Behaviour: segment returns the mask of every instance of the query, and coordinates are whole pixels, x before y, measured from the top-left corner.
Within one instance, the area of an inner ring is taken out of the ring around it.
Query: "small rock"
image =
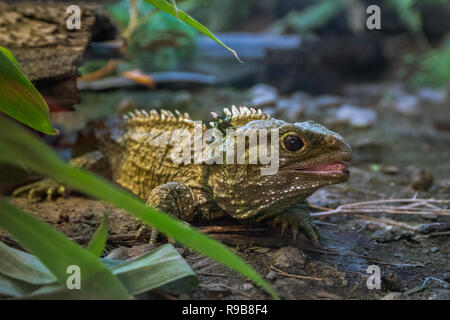
[[[269,280],[273,280],[277,278],[278,278],[278,274],[275,271],[271,270],[266,276],[267,279]]]
[[[274,266],[283,270],[287,270],[294,267],[302,267],[306,264],[306,259],[303,253],[298,249],[294,247],[288,246],[280,249],[270,255],[272,262]]]
[[[416,115],[420,112],[419,107],[419,99],[417,96],[411,95],[405,94],[407,95],[403,95],[398,98],[394,105],[395,110],[405,115],[410,115],[408,116]]]
[[[251,289],[255,287],[250,283],[245,283],[240,286],[240,290],[245,291],[251,290]]]
[[[395,241],[400,239],[402,237],[393,229],[381,229],[374,232],[371,237],[374,240],[380,243],[385,243]]]
[[[430,250],[431,253],[435,253],[440,249],[437,247],[431,247]]]
[[[257,84],[250,89],[250,106],[259,108],[267,106],[274,105],[278,99],[278,91],[275,87],[265,84]]]
[[[382,172],[386,174],[394,175],[398,173],[399,173],[400,170],[399,167],[395,166],[383,166],[381,169]]]
[[[426,191],[430,189],[433,183],[433,176],[431,172],[427,170],[423,169],[417,169],[419,170],[415,170],[412,174],[411,181],[410,185],[413,189],[421,191]]]
[[[339,106],[342,102],[341,98],[337,96],[327,95],[321,95],[317,97],[316,97],[313,102],[315,107],[318,108],[324,108],[335,107]]]
[[[349,124],[353,127],[358,128],[366,128],[371,126],[375,122],[377,118],[377,114],[374,110],[363,108],[357,106],[345,104],[337,109],[331,110],[330,119],[328,122],[330,124],[345,123]]]
[[[441,104],[446,102],[448,94],[447,93],[444,89],[422,88],[424,89],[419,90],[418,93],[419,97],[424,101],[430,102],[432,103]]]
[[[380,226],[374,223],[368,223],[365,228],[368,231],[373,231],[380,230]]]
[[[402,297],[402,293],[400,292],[390,292],[382,298],[380,299],[383,300],[397,300],[401,298]]]

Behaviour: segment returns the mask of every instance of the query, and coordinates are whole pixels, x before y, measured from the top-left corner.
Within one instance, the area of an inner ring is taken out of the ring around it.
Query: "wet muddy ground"
[[[319,190],[308,199],[314,213],[336,208],[341,205],[363,201],[389,199],[450,199],[450,120],[448,91],[442,90],[408,90],[396,82],[372,84],[350,85],[341,96],[312,96],[299,92],[283,97],[270,88],[243,90],[239,91],[227,88],[212,88],[193,91],[181,91],[85,93],[75,115],[54,114],[54,119],[68,134],[58,143],[62,146],[75,140],[76,133],[89,119],[113,113],[119,114],[133,109],[136,105],[149,110],[152,106],[189,111],[193,118],[207,120],[209,111],[217,111],[232,104],[264,105],[266,110],[278,118],[291,121],[315,120],[338,132],[348,140],[353,149],[354,157],[350,168],[351,176],[348,182]],[[371,214],[357,209],[348,212],[315,218],[321,230],[321,246],[315,246],[302,236],[295,242],[289,234],[281,236],[279,230],[264,224],[253,226],[240,226],[228,219],[197,225],[212,236],[224,242],[268,280],[276,291],[285,299],[450,299],[450,220],[447,203],[434,202],[411,209],[416,214],[400,214],[392,207],[395,203],[378,203],[373,205],[377,210]],[[108,252],[120,246],[126,248],[139,246],[145,250],[145,239],[134,239],[140,224],[122,211],[102,202],[88,199],[80,195],[73,195],[66,199],[30,203],[23,199],[13,199],[14,204],[38,216],[80,243],[86,243],[99,224],[104,211],[110,215],[110,239],[107,246]],[[213,261],[180,246],[179,250],[199,276],[200,284],[196,292],[179,294],[158,291],[144,295],[140,298],[245,299],[266,299],[270,297],[242,277]],[[366,268],[371,265],[379,266],[381,273],[381,289],[369,290],[366,284],[369,275]],[[124,255],[132,256],[137,254],[135,249],[122,251]]]

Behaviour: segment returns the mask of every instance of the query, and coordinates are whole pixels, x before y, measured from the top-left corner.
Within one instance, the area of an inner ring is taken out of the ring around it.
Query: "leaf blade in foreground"
[[[49,110],[47,104],[40,94],[19,68],[15,59],[10,51],[5,48],[0,47],[0,76],[0,110],[20,122],[34,129],[47,134],[57,134],[57,132],[50,123],[49,116]]]
[[[66,288],[66,281],[70,275],[67,272],[69,266],[75,265],[80,268],[81,284],[81,289],[70,290],[70,295],[72,298],[95,299],[129,299],[130,297],[127,291],[118,278],[113,275],[95,256],[64,236],[58,231],[52,228],[43,222],[23,212],[17,208],[9,204],[4,200],[0,200],[0,226],[10,234],[25,248],[37,257],[52,273],[56,278],[62,287]]]
[[[109,269],[120,279],[131,295],[139,294],[155,288],[159,288],[163,286],[174,288],[178,291],[187,292],[194,290],[198,284],[198,279],[191,267],[171,244],[166,244],[141,257],[130,261],[125,261]],[[101,259],[104,263],[108,263],[108,259]]]
[[[100,257],[103,251],[106,244],[108,232],[108,219],[106,214],[103,214],[103,219],[100,225],[90,240],[88,245],[86,249],[97,257]]]

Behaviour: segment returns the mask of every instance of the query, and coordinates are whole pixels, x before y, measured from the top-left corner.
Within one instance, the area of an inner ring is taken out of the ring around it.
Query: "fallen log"
[[[117,34],[116,29],[109,19],[96,11],[97,5],[78,1],[66,3],[47,1],[19,1],[21,2],[0,3],[0,45],[11,50],[20,64],[23,71],[47,100],[52,110],[71,109],[73,105],[80,102],[80,95],[75,83],[78,75],[78,68],[83,62],[87,50],[91,41],[100,42],[114,39]],[[76,4],[81,8],[81,30],[69,30],[67,26],[67,6]]]

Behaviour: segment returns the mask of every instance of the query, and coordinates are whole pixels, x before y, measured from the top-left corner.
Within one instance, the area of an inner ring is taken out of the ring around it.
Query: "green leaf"
[[[108,232],[108,219],[106,214],[104,214],[102,222],[99,227],[94,234],[89,243],[87,247],[87,250],[93,254],[98,257],[100,257],[103,251],[106,244]]]
[[[46,267],[34,256],[22,251],[9,247],[0,241],[0,273],[11,278],[17,279],[31,284],[40,285],[53,283],[57,280]]]
[[[242,63],[237,54],[236,51],[227,46],[221,41],[210,31],[204,26],[188,15],[165,0],[144,0],[144,1],[165,12],[175,17],[204,34],[210,38],[224,47],[232,53],[238,61]]]
[[[48,176],[60,182],[64,183],[85,194],[108,202],[119,208],[123,208],[143,221],[155,227],[160,231],[181,243],[216,260],[229,268],[238,272],[259,285],[276,299],[276,294],[267,282],[262,279],[260,275],[222,244],[201,233],[170,216],[147,206],[133,194],[91,173],[70,166],[61,161],[53,150],[36,138],[28,134],[16,125],[5,119],[0,119],[0,151],[0,160],[15,165],[19,163],[32,170],[43,175]]]
[[[11,51],[5,48],[0,46],[0,52],[2,53],[12,62],[18,67],[20,68],[20,66],[18,62]]]
[[[127,289],[130,294],[139,294],[157,288],[164,286],[169,287],[178,291],[188,292],[196,289],[198,282],[198,278],[190,267],[178,252],[172,245],[168,244],[162,246],[151,252],[134,260],[125,262],[120,260],[102,259],[102,262],[111,267],[111,271],[118,277]],[[113,266],[115,262],[117,265]]]
[[[0,274],[0,299],[4,297],[7,298],[19,298],[29,294],[34,291],[37,287],[28,283],[23,282],[14,278],[8,277]]]
[[[191,291],[197,288],[198,283],[198,279],[194,272],[178,252],[172,245],[168,244],[157,248],[143,256],[131,261],[120,260],[104,258],[99,260],[112,271],[121,281],[131,295],[139,294],[157,288],[173,291],[178,293]],[[25,287],[19,283],[12,282],[11,285],[8,281],[4,291],[0,290],[0,294],[29,299],[53,299],[70,298],[60,285],[55,283],[32,289]],[[2,284],[2,279],[0,276],[0,287]]]
[[[36,89],[19,68],[17,62],[11,52],[5,48],[0,47],[0,110],[18,121],[23,123],[38,131],[48,134],[57,134],[57,132],[50,123],[49,116],[49,110],[45,101]]]
[[[63,288],[66,288],[68,279],[71,274],[67,272],[69,266],[77,265],[80,269],[81,289],[65,290],[71,298],[96,299],[129,299],[130,297],[122,284],[96,257],[43,222],[23,212],[17,208],[9,204],[4,200],[0,200],[0,226],[10,234],[26,249],[38,257],[41,262],[49,269]]]
[[[331,1],[325,0],[312,5],[311,5],[300,11],[294,10],[288,13],[285,17],[274,23],[272,27],[273,31],[278,33],[283,32],[288,28],[300,33],[307,31],[313,30],[325,24],[338,14],[344,8],[342,0],[333,0]]]

